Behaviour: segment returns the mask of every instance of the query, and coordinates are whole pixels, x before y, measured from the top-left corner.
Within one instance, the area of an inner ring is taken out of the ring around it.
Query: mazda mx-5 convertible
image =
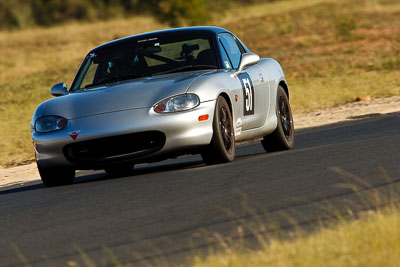
[[[222,28],[214,27],[189,27],[145,33],[112,41],[90,51],[84,59],[69,89],[65,83],[58,83],[51,88],[50,92],[54,97],[39,105],[32,118],[31,129],[38,169],[44,185],[51,186],[73,183],[76,169],[103,169],[110,175],[127,175],[133,170],[134,164],[158,161],[186,154],[200,154],[206,164],[213,164],[233,161],[235,156],[235,144],[249,140],[260,140],[267,152],[291,149],[294,143],[294,126],[289,101],[289,89],[282,69],[278,62],[270,58],[261,58],[251,51],[232,33]]]

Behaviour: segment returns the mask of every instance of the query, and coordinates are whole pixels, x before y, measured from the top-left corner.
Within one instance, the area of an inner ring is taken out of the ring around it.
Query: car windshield
[[[117,44],[98,49],[88,55],[83,63],[71,88],[71,91],[83,89],[125,80],[177,72],[205,69],[214,69],[218,68],[217,59],[210,38],[198,36],[194,37],[186,36],[167,37],[146,39],[134,39],[130,41]]]

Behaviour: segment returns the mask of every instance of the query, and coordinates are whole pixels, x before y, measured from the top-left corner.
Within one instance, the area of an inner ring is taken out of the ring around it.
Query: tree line
[[[161,22],[175,27],[185,25],[198,25],[205,24],[210,18],[210,12],[223,12],[229,5],[236,4],[247,4],[253,2],[272,1],[274,0],[141,0],[36,0],[0,0],[0,29],[14,29],[30,27],[34,25],[45,26],[49,26],[62,23],[73,20],[78,21],[88,21],[105,20],[120,17],[132,16],[141,14],[150,15],[154,17]]]

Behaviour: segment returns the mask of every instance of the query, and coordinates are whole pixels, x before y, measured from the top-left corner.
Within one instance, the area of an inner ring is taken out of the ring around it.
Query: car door
[[[246,68],[243,72],[238,75],[232,76],[232,79],[235,79],[237,87],[241,88],[239,98],[240,116],[240,123],[242,127],[242,130],[246,130],[261,127],[265,122],[268,110],[268,86],[266,74],[260,66],[254,65]],[[219,33],[219,38],[225,51],[228,56],[233,74],[237,69],[240,62],[242,53],[244,53],[244,50],[233,36],[229,33]]]

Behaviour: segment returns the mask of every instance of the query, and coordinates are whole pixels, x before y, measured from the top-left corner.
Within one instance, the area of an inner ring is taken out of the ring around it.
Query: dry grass
[[[253,226],[251,230],[260,245],[258,248],[250,248],[241,235],[234,241],[228,238],[222,239],[221,250],[205,256],[195,256],[192,262],[192,267],[213,266],[228,266],[232,267],[241,266],[274,266],[281,267],[298,266],[311,267],[316,266],[349,266],[372,266],[399,266],[400,258],[400,186],[397,180],[393,180],[384,169],[381,169],[385,186],[375,186],[361,177],[337,167],[330,168],[343,178],[345,182],[336,186],[352,190],[356,197],[351,200],[343,196],[340,197],[340,203],[333,200],[324,202],[321,207],[315,206],[315,212],[314,216],[318,216],[319,224],[310,228],[298,221],[292,219],[291,215],[283,213],[279,214],[294,226],[290,229],[282,230],[273,226],[274,220],[268,222],[268,216],[259,220],[260,230]]]
[[[306,112],[323,107],[329,107],[351,102],[357,97],[369,95],[373,97],[385,97],[400,94],[400,17],[400,3],[396,0],[304,0],[286,0],[232,9],[223,15],[218,14],[212,24],[227,28],[237,34],[247,45],[250,49],[265,57],[274,57],[280,61],[286,73],[291,89],[293,111],[299,113]],[[30,139],[29,124],[33,111],[39,103],[50,97],[49,88],[55,83],[62,81],[70,83],[84,55],[95,46],[116,38],[166,27],[145,16],[131,19],[85,24],[71,24],[49,28],[40,28],[11,32],[0,32],[0,165],[7,167],[21,164],[33,159],[32,145]]]
[[[51,85],[61,81],[65,81],[70,84],[84,55],[94,47],[111,40],[125,36],[163,28],[163,26],[157,23],[153,19],[142,17],[125,20],[118,20],[110,22],[102,22],[91,24],[72,24],[46,29],[37,29],[9,32],[0,32],[0,165],[7,167],[21,164],[31,161],[34,157],[30,134],[30,120],[34,111],[38,104],[51,97],[49,91]]]
[[[274,239],[270,240],[263,248],[253,251],[242,252],[228,249],[223,253],[212,255],[204,259],[197,258],[192,265],[193,267],[212,266],[228,266],[232,267],[239,266],[302,266],[306,267],[329,266],[335,267],[336,266],[398,266],[400,259],[400,217],[398,209],[394,208],[383,211],[375,212],[369,212],[361,219],[341,223],[335,227],[329,228],[323,228],[313,234],[299,237],[285,241]]]
[[[232,23],[230,28],[241,37],[248,46],[261,55],[274,57],[282,64],[287,75],[293,96],[292,103],[294,111],[298,113],[311,111],[318,108],[335,106],[353,101],[357,97],[369,95],[373,97],[386,97],[400,94],[400,21],[396,18],[400,17],[400,2],[394,1],[352,0],[354,1],[291,1],[291,6],[282,1],[283,10],[288,11],[277,14],[273,12],[269,15],[247,18],[238,23]],[[281,2],[275,2],[275,10],[281,10],[277,7]],[[251,22],[254,26],[248,27]],[[310,5],[306,3],[315,3]]]

